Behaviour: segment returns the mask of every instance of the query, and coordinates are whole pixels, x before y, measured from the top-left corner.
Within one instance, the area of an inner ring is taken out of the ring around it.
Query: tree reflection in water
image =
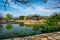
[[[3,25],[1,23],[0,25],[0,29],[1,29]]]
[[[25,23],[21,22],[20,21],[19,26],[24,26],[24,24]]]
[[[2,29],[3,27],[2,23],[1,25],[0,23],[0,31],[4,30]]]
[[[6,24],[6,29],[8,30],[12,29],[13,25],[12,27],[12,24]]]
[[[39,27],[35,26],[33,26],[33,30],[35,31],[39,30]]]
[[[40,32],[42,28],[39,27],[39,25],[34,25],[32,29],[33,30],[35,31],[34,34],[37,34],[42,33]]]

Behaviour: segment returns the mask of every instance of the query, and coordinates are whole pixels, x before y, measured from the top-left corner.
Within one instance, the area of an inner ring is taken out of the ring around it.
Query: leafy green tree
[[[32,18],[33,20],[37,20],[41,19],[41,16],[36,14],[32,16]]]
[[[27,18],[27,16],[24,16],[24,20],[28,19]]]
[[[59,21],[60,23],[60,13],[54,13],[54,14],[50,16],[51,17],[46,20],[47,22],[46,23],[50,25],[57,25],[58,23]]]
[[[22,20],[26,20],[27,18],[27,16],[19,16],[19,19]]]
[[[49,17],[46,21],[46,24],[40,25],[41,29],[42,27],[42,32],[51,32],[60,31],[60,13],[55,13]]]
[[[24,20],[24,16],[19,16],[20,21],[21,20]]]
[[[8,13],[7,15],[6,13],[6,20],[10,20],[14,18],[13,17],[12,15]]]

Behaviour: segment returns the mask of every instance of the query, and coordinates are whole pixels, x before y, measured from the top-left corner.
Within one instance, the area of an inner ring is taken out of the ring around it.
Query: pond
[[[27,26],[20,24],[11,24],[13,23],[9,24],[11,23],[8,23],[4,24],[0,24],[0,38],[10,38],[21,37],[30,36],[34,35],[41,34],[41,28],[31,26]]]

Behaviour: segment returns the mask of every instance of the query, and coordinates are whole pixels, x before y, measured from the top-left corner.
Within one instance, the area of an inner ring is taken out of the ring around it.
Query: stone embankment
[[[14,38],[9,40],[60,40],[60,32],[56,32],[54,33],[49,33],[41,34],[33,36],[26,37],[20,38]],[[10,39],[6,39],[4,40],[8,40]]]

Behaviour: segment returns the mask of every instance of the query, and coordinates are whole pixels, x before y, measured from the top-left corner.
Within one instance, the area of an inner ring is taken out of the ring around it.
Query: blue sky
[[[46,8],[50,8],[58,5],[53,5],[57,3],[52,1],[53,0],[48,0],[46,4],[43,3],[43,0],[41,0],[37,2],[37,0],[30,0],[32,6],[23,5],[20,3],[17,4],[19,5],[15,4],[14,5],[14,0],[12,2],[9,0],[9,5],[10,3],[9,8],[7,5],[7,10],[4,10],[4,5],[3,7],[4,3],[2,3],[6,0],[0,0],[0,13],[3,13],[4,16],[8,13],[12,14],[15,18],[16,17],[23,15],[32,15],[36,14],[44,16],[49,16],[55,12],[60,12],[59,10],[60,10],[60,9],[46,9]]]

